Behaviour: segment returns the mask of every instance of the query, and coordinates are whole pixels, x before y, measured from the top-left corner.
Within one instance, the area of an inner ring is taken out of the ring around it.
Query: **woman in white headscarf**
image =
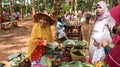
[[[111,17],[108,11],[107,4],[103,1],[99,1],[97,4],[95,12],[97,13],[95,13],[96,15],[95,14],[96,18],[95,20],[93,29],[91,37],[90,41],[89,51],[89,55],[92,59],[93,55],[94,51],[95,51],[96,47],[95,48],[93,44],[94,38],[93,40],[92,36],[94,36],[94,34],[105,33],[107,36],[109,40],[108,40],[110,44],[112,41],[111,35],[112,37],[111,33],[112,29],[115,24],[115,22]]]

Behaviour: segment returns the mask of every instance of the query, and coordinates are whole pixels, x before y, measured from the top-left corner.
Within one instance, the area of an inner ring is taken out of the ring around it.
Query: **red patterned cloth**
[[[41,57],[45,52],[43,49],[46,44],[45,45],[46,41],[44,40],[40,40],[37,46],[34,51],[33,51],[31,55],[31,59],[34,61],[39,60]]]

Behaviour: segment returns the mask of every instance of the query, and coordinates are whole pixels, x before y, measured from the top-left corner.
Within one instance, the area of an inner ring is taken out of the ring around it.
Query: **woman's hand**
[[[107,46],[109,43],[109,41],[105,39],[104,39],[101,44],[103,47]]]

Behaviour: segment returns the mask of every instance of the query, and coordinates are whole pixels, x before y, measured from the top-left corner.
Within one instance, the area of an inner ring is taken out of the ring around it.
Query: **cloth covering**
[[[113,40],[114,45],[115,43],[115,47],[111,49],[111,50],[108,55],[105,59],[105,61],[109,66],[110,67],[120,67],[120,42],[119,44],[120,40],[120,36],[117,34],[115,34]]]
[[[117,24],[120,24],[120,1],[117,6],[113,7],[110,11],[110,14],[112,17],[112,19],[113,17]]]

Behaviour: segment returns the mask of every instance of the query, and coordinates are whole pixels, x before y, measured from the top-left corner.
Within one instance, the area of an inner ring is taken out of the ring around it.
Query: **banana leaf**
[[[10,61],[10,67],[18,67],[19,62],[23,59],[21,58],[24,58],[26,55],[26,53],[22,52],[17,52],[19,53],[15,53],[8,55],[8,58],[7,56],[9,63]]]
[[[63,40],[63,44],[62,42],[63,46],[64,46],[68,44],[73,44],[74,45],[75,44],[75,40],[69,39],[64,41]]]
[[[69,62],[62,62],[60,66],[61,67],[86,67],[79,61],[73,61]]]
[[[44,56],[42,57],[41,58],[40,64],[46,66],[51,67],[52,66],[52,62],[51,61],[48,57]]]

